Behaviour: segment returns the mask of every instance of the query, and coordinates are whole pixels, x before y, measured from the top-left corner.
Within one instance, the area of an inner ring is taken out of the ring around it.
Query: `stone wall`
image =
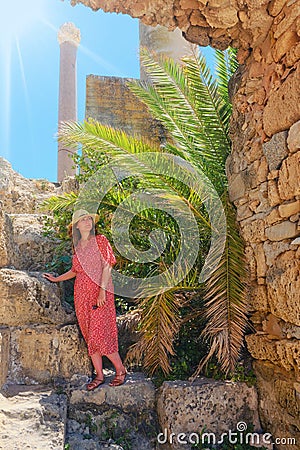
[[[80,335],[73,308],[63,301],[60,287],[45,280],[41,275],[46,269],[46,264],[51,262],[57,242],[43,235],[43,215],[40,206],[44,199],[53,195],[62,193],[62,187],[46,180],[28,180],[12,170],[11,165],[0,157],[0,337],[0,389],[4,383],[19,383],[23,384],[46,383],[61,378],[71,379],[74,374],[90,374],[91,366],[83,339]]]
[[[241,64],[232,89],[233,111],[231,126],[232,154],[228,160],[227,167],[231,199],[237,209],[237,218],[246,246],[246,255],[249,271],[251,319],[256,331],[247,337],[248,348],[254,358],[260,396],[260,413],[264,426],[276,436],[294,436],[300,441],[300,377],[299,373],[300,359],[300,263],[300,220],[300,60],[300,0],[151,0],[147,2],[140,0],[72,0],[71,4],[82,3],[92,8],[129,14],[150,25],[160,24],[172,29],[179,27],[189,41],[205,46],[210,45],[224,50],[230,44],[238,49],[238,59]],[[279,449],[294,450],[294,446],[278,445]]]
[[[86,81],[86,118],[93,118],[101,123],[126,132],[130,135],[142,136],[155,143],[159,143],[162,131],[157,122],[150,116],[148,111],[144,104],[138,100],[136,96],[131,91],[126,84],[132,79],[113,77],[109,77],[89,75]]]

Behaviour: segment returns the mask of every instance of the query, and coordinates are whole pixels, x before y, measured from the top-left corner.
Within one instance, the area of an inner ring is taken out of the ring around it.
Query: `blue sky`
[[[1,35],[0,46],[0,154],[12,164],[14,170],[29,178],[45,178],[56,182],[57,172],[57,143],[55,137],[57,129],[58,107],[59,58],[60,54],[57,38],[57,31],[64,22],[72,22],[81,30],[81,40],[77,56],[78,106],[78,120],[84,120],[85,100],[85,81],[87,75],[92,74],[107,76],[139,77],[138,40],[138,20],[125,15],[104,13],[100,10],[96,12],[82,5],[71,6],[69,0],[14,0],[1,7],[0,22]]]
[[[72,22],[81,30],[81,42],[77,55],[78,99],[78,120],[84,119],[85,99],[85,78],[89,74],[129,77],[139,77],[138,44],[138,21],[125,15],[109,14],[101,11],[95,12],[81,5],[72,7],[68,1],[54,0],[16,0],[7,6],[1,7],[0,25],[1,29],[0,52],[0,121],[1,125],[0,140],[0,155],[7,159],[16,171],[29,178],[45,178],[56,182],[57,148],[55,134],[57,129],[59,64],[59,45],[57,41],[57,30],[64,22]],[[23,4],[29,5],[25,11]],[[18,2],[21,10],[18,15]]]

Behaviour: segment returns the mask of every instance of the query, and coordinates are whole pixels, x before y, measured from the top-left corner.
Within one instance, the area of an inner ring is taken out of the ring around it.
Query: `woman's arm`
[[[76,275],[76,273],[71,270],[69,270],[69,271],[63,274],[56,277],[48,273],[44,273],[43,276],[43,277],[52,282],[59,282],[68,280],[74,278]]]
[[[111,272],[112,267],[108,264],[105,264],[103,268],[102,274],[102,278],[100,283],[100,287],[104,290],[106,289],[110,278]]]
[[[100,289],[97,301],[97,307],[102,306],[105,304],[106,300],[106,295],[105,291],[107,287],[110,278],[111,272],[111,267],[109,264],[105,264],[102,273],[102,278],[100,284]]]

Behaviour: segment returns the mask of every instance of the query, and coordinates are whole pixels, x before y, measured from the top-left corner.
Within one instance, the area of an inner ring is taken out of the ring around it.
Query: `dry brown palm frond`
[[[226,195],[223,202],[226,209],[227,225],[227,235],[226,246],[221,260],[218,266],[212,274],[206,285],[205,304],[205,315],[207,322],[205,327],[202,333],[202,337],[209,343],[210,350],[208,354],[200,363],[196,371],[193,375],[193,379],[198,375],[213,355],[215,355],[220,365],[221,370],[227,375],[234,370],[242,349],[244,333],[248,323],[247,312],[244,260],[243,244],[239,235],[235,219],[235,212]],[[227,278],[227,284],[223,283]]]
[[[141,303],[142,315],[140,325],[142,332],[140,340],[130,348],[126,358],[126,362],[139,364],[142,360],[144,366],[147,371],[151,375],[160,367],[166,375],[170,371],[169,356],[174,354],[173,344],[174,338],[178,333],[180,326],[179,310],[181,306],[180,299],[172,292],[168,291],[152,297],[145,298]]]

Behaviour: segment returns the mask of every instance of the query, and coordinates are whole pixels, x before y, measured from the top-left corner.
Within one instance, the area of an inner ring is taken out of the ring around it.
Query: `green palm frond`
[[[204,56],[200,54],[198,58],[193,58],[185,59],[185,70],[190,90],[190,95],[195,104],[201,118],[205,132],[199,137],[203,142],[203,144],[210,153],[214,154],[218,162],[224,167],[224,155],[227,156],[230,148],[230,141],[228,137],[228,133],[229,117],[223,114],[223,110],[225,103],[219,92],[218,82],[213,77],[206,63]],[[220,175],[220,166],[218,166],[217,171]]]
[[[130,89],[147,105],[153,116],[163,124],[180,150],[185,153],[185,159],[196,161],[198,166],[207,172],[207,167],[216,165],[216,158],[214,153],[209,151],[206,144],[200,136],[206,132],[199,109],[196,104],[191,101],[192,99],[187,77],[183,68],[167,57],[155,58],[154,54],[143,48],[141,54],[141,61],[144,69],[151,84],[147,85],[144,83],[137,81],[129,83]]]
[[[58,135],[58,140],[62,142],[68,147],[77,149],[79,142],[83,148],[94,149],[112,157],[116,155],[125,154],[130,154],[159,151],[159,148],[146,142],[145,140],[129,136],[124,132],[106,125],[103,125],[94,120],[91,119],[82,123],[69,121],[61,124]]]
[[[86,144],[89,148],[95,148],[99,153],[103,153],[113,161],[113,157],[119,157],[124,156],[124,166],[129,175],[131,174],[145,177],[145,188],[151,184],[159,191],[159,189],[169,192],[169,196],[164,196],[163,200],[165,204],[169,201],[174,203],[179,197],[192,210],[198,220],[205,226],[209,228],[210,224],[198,208],[199,202],[203,202],[204,198],[200,199],[193,194],[193,184],[197,188],[197,179],[195,175],[191,182],[191,189],[188,199],[182,195],[182,188],[176,176],[179,172],[186,172],[186,176],[193,177],[190,173],[190,170],[181,166],[177,169],[174,164],[172,170],[172,177],[168,177],[163,174],[169,174],[170,168],[170,160],[162,155],[162,149],[155,147],[143,140],[128,136],[124,132],[102,125],[95,121],[89,121],[82,124],[74,122],[66,122],[62,124],[59,135],[59,139],[67,146],[76,147],[80,144],[85,148]],[[98,203],[99,194],[98,189],[101,189],[102,179],[98,181],[96,176],[95,182],[91,189],[86,193],[87,197],[80,196],[84,205],[93,205],[93,203]],[[117,180],[118,174],[112,168],[111,176]],[[118,159],[118,165],[121,164],[122,159]],[[142,182],[140,188],[144,187]],[[121,195],[121,189],[118,194]]]
[[[77,193],[72,192],[70,193],[65,193],[61,195],[55,196],[53,196],[47,199],[42,203],[41,208],[43,210],[50,210],[54,212],[67,210],[70,211],[73,209],[78,197]]]

